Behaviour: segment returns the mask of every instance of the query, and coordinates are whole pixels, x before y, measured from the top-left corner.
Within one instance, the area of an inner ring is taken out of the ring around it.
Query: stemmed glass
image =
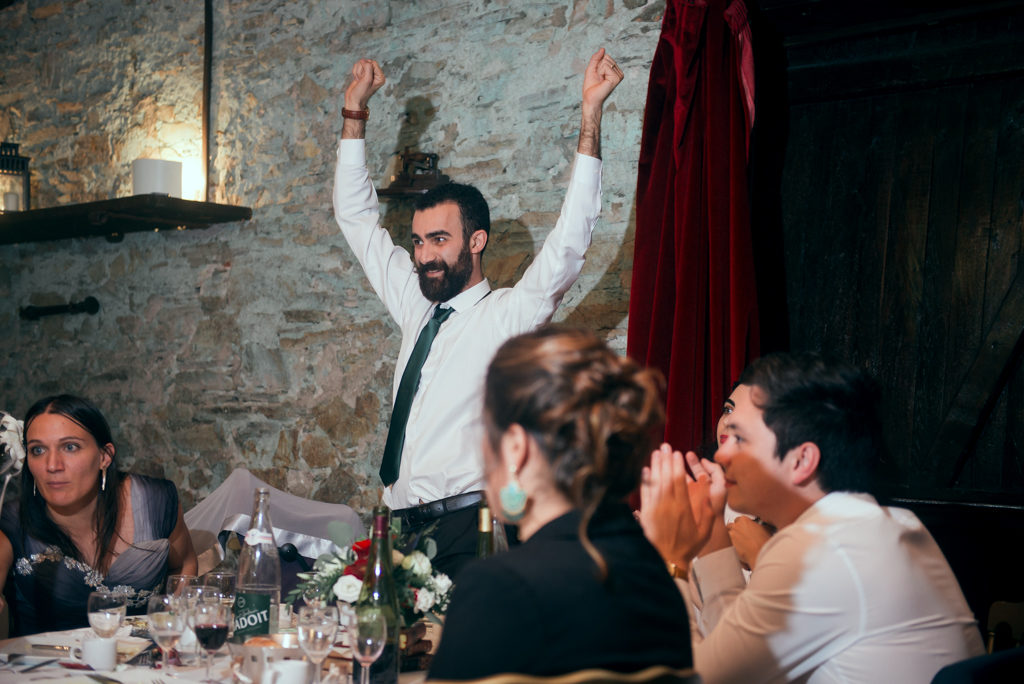
[[[166,576],[165,593],[178,599],[187,600],[192,589],[197,586],[199,580],[196,575],[188,574],[174,574]],[[193,662],[193,656],[197,656],[197,644],[195,635],[188,623],[177,645],[178,654],[182,664],[191,666]]]
[[[200,596],[189,608],[189,622],[197,638],[200,645],[207,653],[205,682],[217,682],[211,678],[211,666],[215,652],[220,649],[227,640],[230,611],[229,607],[220,601],[219,597]]]
[[[169,676],[176,676],[172,671],[168,652],[176,646],[186,626],[186,606],[182,600],[172,595],[158,594],[150,597],[147,606],[147,619],[150,629],[150,635],[163,652],[163,670]]]
[[[229,611],[232,609],[235,597],[235,589],[236,577],[235,573],[229,572],[208,572],[201,579],[204,589],[204,597],[215,596],[227,607]],[[229,638],[233,632],[233,624],[229,624]]]
[[[321,680],[321,671],[322,663],[333,647],[339,620],[337,609],[332,606],[303,606],[298,613],[297,629],[299,644],[314,668],[314,681],[318,684]]]
[[[349,635],[354,627],[356,616],[356,612],[354,606],[350,603],[342,601],[336,601],[339,615],[339,640],[343,641],[351,650],[353,645],[352,639]]]
[[[321,598],[318,587],[313,586],[309,586],[302,592],[302,596],[304,604],[311,607],[318,607],[325,605],[325,601]]]
[[[222,602],[228,605],[233,604],[235,591],[235,574],[230,572],[209,572],[202,577],[202,584],[213,589],[220,595]]]
[[[90,626],[99,637],[104,639],[114,637],[124,620],[126,613],[126,594],[102,590],[90,593],[87,602],[87,613]]]
[[[176,596],[182,596],[187,588],[192,585],[196,584],[198,580],[197,576],[188,574],[174,574],[166,576],[165,593]]]
[[[370,667],[380,656],[384,648],[387,637],[387,624],[385,616],[378,608],[366,608],[357,609],[355,620],[349,627],[353,656],[360,663],[360,684],[369,684]]]

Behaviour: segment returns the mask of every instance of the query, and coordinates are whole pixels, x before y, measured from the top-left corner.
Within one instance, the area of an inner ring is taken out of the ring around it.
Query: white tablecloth
[[[59,681],[63,684],[96,684],[96,680],[87,677],[84,670],[68,668],[62,665],[74,662],[69,654],[44,652],[32,646],[79,646],[84,635],[92,632],[86,629],[47,633],[7,640],[0,645],[0,684],[31,682]],[[98,673],[124,683],[142,683],[151,684],[162,679],[167,684],[174,684],[161,669],[120,665],[117,669]],[[149,644],[149,640],[128,636],[130,628],[124,627],[118,634],[118,654],[130,654],[139,652]],[[231,683],[230,659],[226,653],[215,658],[210,674],[224,683]],[[174,667],[178,680],[201,681],[205,675],[205,667]],[[22,670],[40,663],[47,663],[26,673]]]

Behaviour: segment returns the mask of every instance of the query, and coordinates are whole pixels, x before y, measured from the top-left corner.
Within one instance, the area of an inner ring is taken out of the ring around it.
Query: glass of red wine
[[[201,647],[207,654],[205,678],[204,682],[215,682],[220,681],[211,678],[211,665],[215,652],[223,646],[228,636],[228,625],[230,617],[230,608],[225,604],[215,597],[202,597],[190,607],[189,620],[191,626]]]

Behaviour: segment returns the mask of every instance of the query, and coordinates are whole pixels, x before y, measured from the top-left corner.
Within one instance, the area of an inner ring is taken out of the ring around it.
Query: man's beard
[[[417,269],[421,291],[428,300],[435,302],[445,302],[461,292],[471,277],[473,266],[469,248],[462,250],[455,265],[451,266],[439,258],[431,262],[418,265]],[[428,276],[427,271],[438,267],[442,272],[441,276]]]

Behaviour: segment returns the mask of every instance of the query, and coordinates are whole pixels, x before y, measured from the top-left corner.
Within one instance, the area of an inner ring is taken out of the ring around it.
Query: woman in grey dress
[[[173,482],[120,472],[109,427],[101,412],[87,400],[67,394],[41,399],[30,408],[25,419],[26,466],[22,471],[20,499],[5,506],[0,521],[0,582],[11,608],[11,635],[16,635],[87,626],[86,604],[89,593],[103,587],[126,594],[130,612],[144,612],[147,599],[154,591],[158,593],[167,574],[197,572],[197,562]]]

